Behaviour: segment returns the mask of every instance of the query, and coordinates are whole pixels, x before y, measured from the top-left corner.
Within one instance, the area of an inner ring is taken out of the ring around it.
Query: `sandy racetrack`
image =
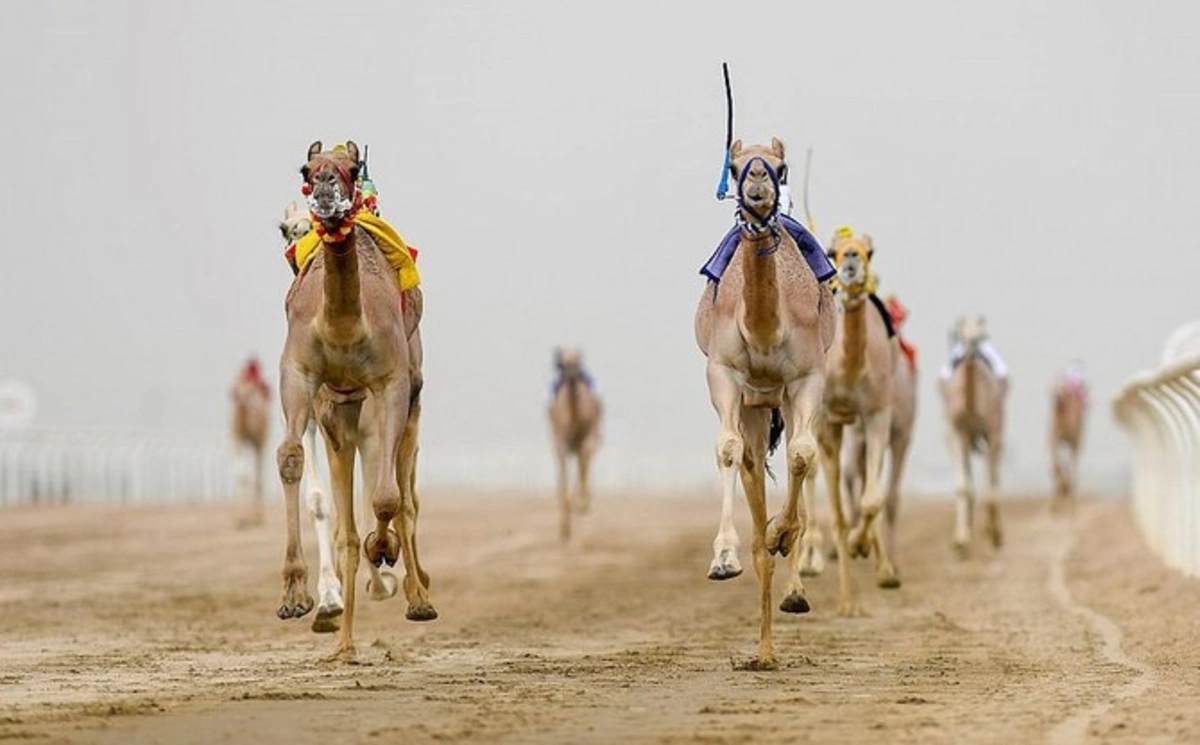
[[[576,547],[558,546],[552,500],[504,496],[450,497],[429,493],[423,502],[422,545],[441,619],[428,625],[405,622],[403,601],[360,602],[358,664],[324,663],[334,638],[310,633],[307,619],[282,623],[274,617],[283,534],[278,513],[266,528],[238,533],[232,508],[13,510],[0,519],[0,740],[41,742],[288,743],[479,742],[845,742],[866,736],[877,742],[1200,742],[1200,584],[1164,570],[1141,543],[1125,504],[1086,503],[1073,520],[1052,520],[1039,502],[1006,503],[1007,547],[958,562],[949,549],[951,503],[912,503],[903,508],[899,562],[905,585],[899,592],[877,590],[866,562],[855,572],[868,617],[835,618],[834,572],[808,582],[812,615],[776,617],[777,673],[735,671],[732,664],[751,655],[756,639],[756,586],[751,572],[729,583],[705,580],[718,513],[717,499],[604,495]],[[306,552],[315,589],[315,546],[306,532]]]

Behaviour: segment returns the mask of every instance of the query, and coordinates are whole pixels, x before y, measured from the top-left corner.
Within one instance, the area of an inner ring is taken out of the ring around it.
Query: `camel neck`
[[[976,412],[978,376],[976,360],[972,356],[968,356],[964,361],[964,404],[967,412]]]
[[[332,336],[353,336],[358,332],[362,317],[360,282],[357,251],[356,231],[352,231],[344,241],[332,244],[323,244],[324,260],[324,294],[323,321]]]
[[[776,238],[768,234],[763,236],[749,237],[743,234],[740,251],[744,277],[743,296],[745,311],[745,325],[753,345],[762,348],[773,346],[778,338],[781,324],[779,291],[776,261],[777,252],[770,250]]]
[[[844,311],[842,315],[843,333],[843,373],[848,380],[856,380],[863,374],[865,367],[867,341],[866,326],[866,312],[867,302],[862,298],[843,304]]]

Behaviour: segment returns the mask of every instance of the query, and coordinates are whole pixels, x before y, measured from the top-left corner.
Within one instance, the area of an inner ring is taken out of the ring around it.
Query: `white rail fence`
[[[119,504],[127,505],[225,501],[237,497],[238,477],[232,444],[223,438],[154,432],[121,432],[77,430],[24,430],[0,433],[0,505]]]
[[[1169,340],[1159,369],[1138,374],[1119,391],[1113,402],[1114,416],[1133,441],[1135,448],[1133,491],[1136,518],[1146,540],[1168,565],[1191,575],[1200,575],[1200,485],[1200,322],[1179,328]]]

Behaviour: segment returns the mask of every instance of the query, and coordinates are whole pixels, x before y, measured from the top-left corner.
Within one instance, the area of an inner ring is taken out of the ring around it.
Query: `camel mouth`
[[[321,222],[327,224],[340,222],[351,209],[352,203],[349,198],[344,197],[339,193],[335,192],[331,194],[324,194],[310,198],[310,208],[312,212]]]

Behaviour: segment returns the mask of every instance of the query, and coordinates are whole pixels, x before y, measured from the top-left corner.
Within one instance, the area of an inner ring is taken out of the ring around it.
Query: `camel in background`
[[[699,348],[707,358],[707,381],[712,403],[721,422],[715,452],[721,482],[722,500],[720,527],[713,544],[714,557],[708,575],[711,580],[727,580],[742,574],[738,553],[740,544],[732,519],[734,494],[739,473],[753,522],[752,554],[760,591],[760,638],[754,668],[775,668],[772,622],[773,554],[795,556],[807,522],[801,497],[808,472],[816,467],[817,447],[814,426],[824,387],[826,352],[833,337],[835,313],[829,289],[818,281],[795,239],[779,223],[780,184],[787,181],[784,144],[775,138],[769,146],[743,146],[739,139],[730,148],[731,175],[737,182],[739,245],[719,282],[710,281],[701,295],[695,317],[695,333]],[[785,505],[769,520],[765,481],[767,458],[773,434],[786,434],[788,491]],[[798,571],[790,572],[780,610],[790,613],[808,613],[809,606]],[[778,410],[784,428],[773,427],[773,410]]]
[[[870,236],[842,228],[836,234],[829,253],[837,270],[839,314],[833,342],[826,361],[826,385],[818,422],[821,464],[829,492],[839,572],[839,615],[847,616],[859,612],[853,597],[848,564],[855,555],[867,557],[873,545],[877,552],[877,583],[885,588],[898,586],[899,581],[890,559],[889,534],[879,535],[873,523],[885,503],[880,483],[884,458],[890,440],[893,403],[893,376],[900,354],[883,315],[873,307],[874,278],[870,266],[874,251]],[[861,506],[861,519],[851,527],[842,497],[842,459],[845,429],[857,427],[863,431],[865,458],[861,499],[851,495],[849,503]],[[814,554],[808,550],[796,558],[795,572],[803,570],[804,554]],[[810,478],[815,488],[815,473]]]
[[[1082,361],[1073,361],[1060,374],[1055,382],[1052,393],[1051,454],[1055,487],[1052,508],[1056,512],[1061,510],[1074,511],[1077,492],[1078,463],[1081,450],[1088,399],[1088,389],[1085,370]]]
[[[960,556],[968,556],[971,547],[975,497],[971,468],[972,454],[981,453],[985,456],[988,473],[984,502],[986,509],[985,533],[994,547],[999,548],[1003,542],[998,497],[1004,430],[1004,416],[1008,387],[1007,370],[988,340],[984,318],[960,319],[954,328],[952,357],[943,371],[940,387],[952,449],[958,468],[957,504],[954,545]]]
[[[892,574],[880,573],[882,554],[876,553],[877,584],[884,589],[898,588],[901,584],[899,566],[896,556],[896,526],[900,501],[900,488],[916,421],[918,380],[915,350],[900,333],[908,312],[893,295],[885,300],[885,307],[891,318],[901,353],[896,357],[892,378],[892,412],[887,461],[888,474],[883,513],[886,546],[891,547]],[[850,524],[856,524],[861,518],[861,499],[866,469],[866,443],[864,431],[860,423],[856,423],[850,430],[842,458],[844,507]],[[806,576],[819,575],[824,569],[821,528],[814,518],[802,555],[800,572]]]
[[[548,412],[552,431],[557,467],[557,492],[560,509],[560,539],[565,542],[570,540],[573,514],[586,515],[590,508],[591,494],[589,476],[591,461],[599,445],[602,405],[594,389],[592,378],[584,369],[581,352],[577,350],[555,350],[556,377]],[[570,492],[568,460],[573,457],[576,461],[578,470],[578,496],[573,501]]]
[[[263,378],[257,358],[250,358],[245,364],[230,391],[233,408],[232,426],[235,450],[235,468],[240,494],[250,493],[250,512],[237,523],[240,528],[257,527],[264,523],[264,494],[263,469],[267,439],[270,427],[270,387]]]

